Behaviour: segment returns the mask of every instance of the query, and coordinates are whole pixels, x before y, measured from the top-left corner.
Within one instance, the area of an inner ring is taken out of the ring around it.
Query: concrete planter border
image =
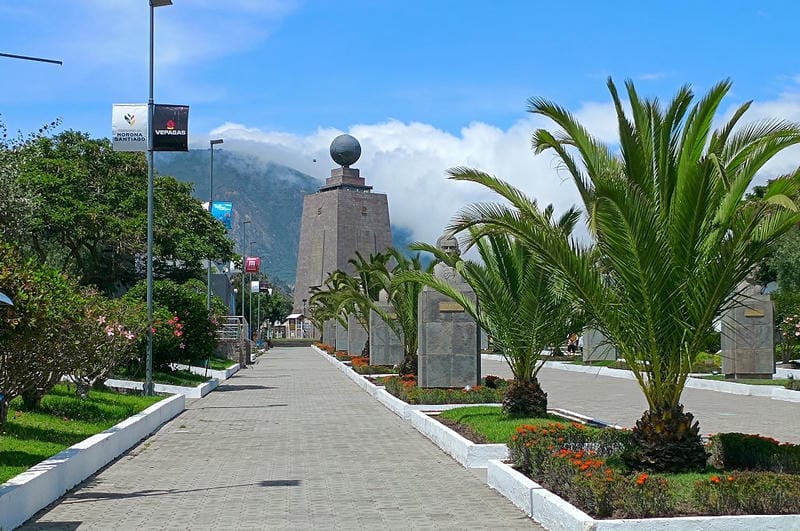
[[[199,367],[180,364],[172,364],[173,368],[177,370],[186,370],[194,374],[206,376],[216,379],[222,382],[228,379],[240,369],[240,365],[238,363],[224,370],[217,370],[209,369],[207,370],[203,367]]]
[[[503,460],[508,458],[508,447],[504,444],[477,444],[465,438],[456,432],[420,410],[408,410],[408,421],[421,433],[431,440],[445,452],[450,455],[463,466],[467,468],[487,468],[489,460]]]
[[[201,398],[219,386],[219,380],[213,378],[212,380],[194,387],[172,385],[155,383],[154,390],[157,393],[182,395],[188,398]],[[104,383],[107,387],[123,389],[127,389],[142,390],[144,386],[143,382],[114,379],[109,379]]]
[[[70,489],[90,476],[159,428],[163,424],[183,412],[185,408],[185,395],[173,395],[108,429],[68,448],[56,455],[34,466],[0,486],[0,529],[10,530],[22,524],[40,510],[59,498]]]
[[[800,515],[707,516],[640,519],[618,519],[596,520],[536,483],[510,466],[498,460],[490,460],[487,469],[487,483],[538,522],[551,531],[638,531],[642,529],[657,529],[661,531],[683,531],[689,529],[696,529],[706,531],[736,531],[800,529]]]

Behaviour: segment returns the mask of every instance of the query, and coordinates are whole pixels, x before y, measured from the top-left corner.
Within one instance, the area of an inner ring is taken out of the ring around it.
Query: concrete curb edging
[[[0,529],[13,529],[26,521],[40,510],[59,498],[67,491],[93,474],[156,430],[163,424],[184,411],[186,396],[174,394],[102,432],[84,440],[21,473],[0,486]]]
[[[409,410],[408,415],[408,420],[415,428],[466,468],[486,468],[490,459],[504,460],[508,458],[508,447],[504,444],[475,444],[448,427],[442,424],[430,416],[419,410]]]
[[[778,400],[793,402],[800,402],[800,391],[794,391],[776,386],[743,384],[729,381],[708,380],[689,376],[685,387],[741,395],[763,397]],[[589,373],[594,375],[633,380],[633,374],[628,370],[597,366],[586,366],[554,361],[546,361],[544,365],[548,368],[574,372]],[[482,359],[497,361],[504,361],[503,356],[488,354],[482,354]],[[783,369],[776,369],[776,376],[786,377],[791,370]]]
[[[154,391],[158,393],[182,395],[188,398],[201,398],[219,386],[219,380],[215,379],[209,381],[196,387],[180,386],[154,383]],[[108,379],[105,383],[106,387],[126,389],[142,390],[144,386],[143,382],[139,382],[126,380]]]
[[[222,382],[228,379],[240,369],[240,365],[238,363],[224,370],[216,370],[210,369],[206,370],[204,367],[200,367],[181,364],[173,364],[173,368],[177,370],[186,370],[194,374],[205,376],[206,375],[212,378],[214,378]]]
[[[551,531],[638,531],[642,529],[657,529],[661,531],[682,531],[688,529],[701,529],[705,531],[735,531],[797,529],[800,522],[800,517],[795,515],[706,516],[665,518],[596,520],[501,461],[490,459],[487,471],[487,483],[538,522]]]

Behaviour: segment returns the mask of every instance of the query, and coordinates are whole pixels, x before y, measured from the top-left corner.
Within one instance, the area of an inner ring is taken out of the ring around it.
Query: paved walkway
[[[356,386],[346,376],[309,348],[274,348],[260,358],[254,367],[240,372],[205,398],[190,402],[186,412],[23,526],[24,530],[281,529],[302,530],[415,529],[541,529],[501,495],[487,487],[477,475],[458,464],[427,439]]]
[[[782,442],[800,443],[800,426],[796,421],[800,412],[800,403],[776,400],[764,397],[745,396],[706,390],[686,388],[681,398],[687,412],[691,412],[699,422],[701,434],[729,432],[757,433],[770,436]],[[541,385],[548,394],[549,407],[569,410],[622,426],[632,427],[647,408],[647,403],[638,385],[634,380],[601,376],[595,374],[543,368],[539,374]],[[483,359],[482,364],[483,375],[490,374],[510,378],[511,373],[505,361],[493,361]]]

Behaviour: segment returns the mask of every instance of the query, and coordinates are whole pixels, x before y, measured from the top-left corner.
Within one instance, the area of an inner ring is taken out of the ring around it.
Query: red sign
[[[245,260],[245,272],[252,273],[258,273],[260,266],[260,257],[247,257]]]

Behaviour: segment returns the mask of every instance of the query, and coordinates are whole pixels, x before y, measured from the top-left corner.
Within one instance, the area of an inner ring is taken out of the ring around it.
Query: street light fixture
[[[214,153],[214,146],[223,143],[224,139],[212,139],[210,142],[210,174],[209,197],[209,212],[213,217],[213,185]],[[207,260],[207,310],[210,314],[211,308],[211,296],[212,292],[211,283],[211,260],[209,256]]]
[[[149,0],[149,84],[148,117],[147,153],[148,175],[147,217],[147,278],[146,282],[147,316],[148,323],[147,334],[146,365],[146,374],[143,392],[145,396],[153,396],[154,390],[152,375],[153,347],[153,249],[154,183],[153,141],[154,89],[154,8],[172,5],[172,0]]]
[[[249,280],[250,280],[249,301],[249,320],[248,335],[251,342],[253,338],[252,315],[252,273],[250,273]],[[253,256],[253,247],[256,241],[250,241],[250,256]]]

